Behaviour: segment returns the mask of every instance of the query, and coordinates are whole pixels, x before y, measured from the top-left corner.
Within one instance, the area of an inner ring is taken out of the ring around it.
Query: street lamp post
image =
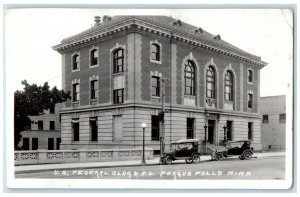
[[[204,127],[205,131],[205,154],[207,154],[207,126],[205,123]]]
[[[143,129],[143,147],[142,160],[141,165],[146,165],[145,158],[145,129],[147,126],[147,124],[146,123],[142,123],[141,126]]]

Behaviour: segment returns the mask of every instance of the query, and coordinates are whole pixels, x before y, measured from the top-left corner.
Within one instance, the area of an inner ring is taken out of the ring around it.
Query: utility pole
[[[159,113],[160,127],[160,163],[163,164],[164,162],[162,158],[163,158],[165,150],[165,144],[164,140],[165,136],[165,126],[164,122],[165,108],[164,100],[165,94],[164,84],[165,80],[161,77],[160,79],[160,83],[161,101],[161,105],[162,109],[161,110]]]

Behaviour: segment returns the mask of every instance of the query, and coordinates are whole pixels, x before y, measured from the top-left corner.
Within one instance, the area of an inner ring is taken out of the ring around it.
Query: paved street
[[[222,161],[203,161],[198,164],[187,164],[183,161],[177,162],[170,165],[156,165],[142,166],[120,167],[101,168],[57,170],[51,170],[36,172],[16,174],[16,178],[51,178],[74,179],[80,178],[87,179],[93,178],[94,179],[247,179],[251,180],[258,179],[284,179],[285,173],[285,156],[272,156],[270,157],[253,158],[250,160],[241,160],[235,157],[228,158]]]

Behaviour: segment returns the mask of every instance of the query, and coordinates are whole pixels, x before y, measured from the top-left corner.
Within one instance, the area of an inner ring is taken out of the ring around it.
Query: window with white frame
[[[90,96],[91,94],[91,99],[98,99],[98,93],[99,95],[98,91],[99,93],[98,89],[99,83],[98,85],[98,80],[92,80],[91,83],[91,87],[90,85],[91,89],[91,93]]]
[[[252,109],[253,107],[253,94],[252,93],[248,93],[248,109]]]
[[[116,73],[120,73],[124,72],[124,50],[121,48],[118,49],[113,52],[113,71],[114,75]]]
[[[184,74],[185,86],[185,95],[190,95],[194,96],[195,94],[195,68],[194,63],[190,60],[188,60],[185,64]]]
[[[152,96],[156,96],[159,97],[160,95],[160,77],[154,76],[152,76],[151,81],[151,88],[152,86],[151,90],[151,94]]]
[[[113,103],[116,104],[123,103],[124,101],[124,89],[116,89],[114,90],[113,91]]]
[[[72,69],[74,70],[78,70],[79,68],[79,58],[80,58],[79,54],[75,54],[74,56],[73,54],[72,61]]]
[[[206,72],[206,97],[209,98],[215,98],[215,68],[214,70],[213,66],[209,66]]]
[[[151,60],[158,61],[160,61],[160,46],[158,44],[154,43],[152,44],[151,45],[151,50],[150,48],[151,52]]]
[[[150,41],[150,62],[156,63],[157,64],[161,64],[162,62],[162,47],[161,43],[157,42],[159,41],[157,40],[153,41]]]
[[[90,66],[96,66],[98,63],[98,50],[97,49],[93,49],[92,51],[91,49],[90,56]]]
[[[232,72],[228,71],[227,71],[225,75],[225,100],[228,101],[233,101],[233,77]]]
[[[79,83],[75,83],[74,85],[73,83],[73,102],[75,102],[79,101]]]

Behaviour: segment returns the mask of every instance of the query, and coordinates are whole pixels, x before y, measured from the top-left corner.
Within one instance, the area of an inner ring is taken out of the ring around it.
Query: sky
[[[25,78],[30,84],[35,83],[41,85],[47,81],[51,87],[56,86],[61,89],[61,56],[58,52],[54,51],[51,47],[59,43],[63,39],[83,31],[91,27],[94,23],[94,16],[112,15],[130,15],[134,14],[157,15],[164,15],[171,16],[193,25],[201,28],[215,35],[220,34],[222,39],[248,52],[262,57],[260,58],[269,64],[261,70],[261,96],[285,95],[292,90],[293,60],[293,32],[292,28],[293,24],[292,15],[289,10],[271,9],[185,9],[138,9],[134,10],[116,9],[75,9],[39,8],[31,9],[10,9],[5,11],[5,46],[4,50],[5,54],[6,84],[11,91],[24,89],[20,82]]]

